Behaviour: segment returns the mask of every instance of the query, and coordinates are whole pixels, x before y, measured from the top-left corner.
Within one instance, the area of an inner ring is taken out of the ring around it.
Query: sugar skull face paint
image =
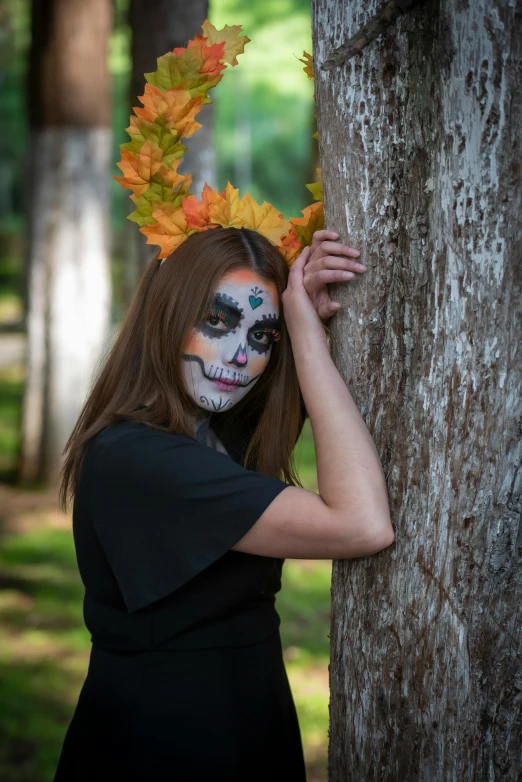
[[[206,318],[192,332],[184,351],[184,378],[189,394],[201,408],[211,412],[220,412],[229,409],[244,397],[257,381],[269,362],[272,345],[279,340],[279,299],[276,287],[249,270],[239,270],[228,274],[221,279]]]

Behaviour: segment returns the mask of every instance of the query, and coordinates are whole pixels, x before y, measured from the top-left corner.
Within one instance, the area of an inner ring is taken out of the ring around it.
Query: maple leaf
[[[208,225],[209,221],[209,213],[212,201],[217,192],[205,183],[202,192],[201,200],[199,201],[193,195],[183,199],[182,205],[189,227],[194,228],[200,228]]]
[[[152,216],[156,222],[152,225],[144,225],[139,229],[147,238],[147,244],[159,245],[160,249],[159,258],[164,258],[171,254],[188,236],[196,231],[189,228],[184,214],[183,210],[173,204],[167,203],[152,207]]]
[[[303,58],[299,58],[299,61],[305,65],[303,69],[306,75],[310,78],[314,78],[313,56],[303,50]]]
[[[281,243],[280,250],[285,258],[289,266],[293,263],[300,253],[302,248],[297,236],[296,228],[292,225],[289,233],[280,237],[280,241]]]
[[[132,141],[120,145],[121,150],[125,149],[138,155],[141,148],[145,140],[149,138],[154,138],[158,144],[162,151],[162,158],[165,165],[171,166],[174,160],[180,159],[183,155],[187,148],[177,138],[166,125],[165,118],[158,118],[157,122],[153,123],[149,123],[134,116],[130,116],[131,125],[126,129]]]
[[[202,102],[201,98],[192,99],[188,91],[180,89],[171,89],[163,93],[156,85],[146,84],[144,95],[139,98],[144,108],[135,107],[134,112],[137,117],[149,123],[156,123],[159,117],[165,118],[164,125],[179,138],[192,136],[202,126],[193,119],[201,108]]]
[[[123,177],[115,176],[114,179],[119,182],[125,188],[131,189],[135,195],[141,195],[147,188],[152,177],[159,171],[162,166],[162,151],[155,138],[149,137],[141,146],[138,156],[128,150],[122,149],[122,160],[117,164],[123,174]]]
[[[162,181],[153,181],[144,193],[140,196],[131,195],[131,199],[135,205],[135,210],[127,218],[141,226],[155,223],[152,213],[153,202],[171,203],[175,208],[180,208],[184,199],[188,196],[190,186],[192,181],[191,177],[188,173],[179,187],[174,190],[168,182]]]
[[[296,235],[302,247],[312,244],[313,233],[324,228],[324,214],[322,202],[316,202],[302,210],[303,218],[291,218],[290,222],[296,229]]]
[[[211,76],[219,76],[226,67],[223,60],[225,46],[224,42],[207,45],[208,38],[198,34],[193,40],[189,41],[187,48],[193,48],[197,49],[203,62],[200,68],[200,73],[204,73]],[[183,51],[182,49],[174,49],[174,52]]]
[[[262,234],[274,244],[279,244],[281,236],[285,230],[290,230],[290,225],[276,208],[266,201],[261,206],[247,193],[239,203],[238,217],[243,220],[243,225]]]
[[[308,184],[307,183],[306,187],[312,194],[314,200],[319,201],[323,201],[322,184],[322,178],[321,169],[316,169],[318,177],[318,181],[314,183]]]
[[[183,49],[180,57],[171,51],[157,59],[158,68],[155,72],[146,74],[145,77],[150,84],[157,86],[160,90],[165,91],[175,88],[187,90],[192,97],[201,97],[203,103],[211,103],[206,93],[222,79],[221,75],[213,76],[200,72],[200,68],[205,64],[197,47],[193,47],[189,49]]]
[[[210,44],[224,43],[224,48],[223,61],[233,66],[237,65],[237,55],[243,53],[245,45],[251,40],[247,37],[239,34],[243,28],[239,25],[230,26],[226,25],[222,30],[217,30],[207,19],[202,25],[203,34]]]
[[[219,195],[216,190],[212,192],[212,198],[209,204],[209,222],[214,223],[226,228],[231,227],[239,228],[243,226],[243,221],[238,215],[239,208],[240,204],[239,199],[239,190],[234,188],[229,181],[225,190]]]

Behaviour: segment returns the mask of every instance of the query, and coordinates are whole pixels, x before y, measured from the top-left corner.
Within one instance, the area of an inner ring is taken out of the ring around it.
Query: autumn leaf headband
[[[139,98],[144,108],[134,107],[127,132],[132,140],[121,145],[121,161],[117,164],[123,175],[113,177],[125,188],[130,189],[135,209],[128,218],[140,226],[140,231],[147,236],[147,243],[160,246],[159,258],[165,259],[190,235],[220,226],[252,229],[267,237],[280,251],[289,265],[312,240],[313,233],[324,225],[321,184],[307,185],[317,202],[302,210],[303,217],[287,219],[267,201],[260,205],[248,193],[239,199],[239,191],[229,183],[222,193],[205,184],[199,201],[190,191],[192,176],[177,173],[185,148],[180,139],[192,136],[202,126],[194,120],[203,104],[211,103],[208,93],[221,79],[227,64],[234,66],[250,39],[240,34],[241,26],[226,26],[219,31],[206,19],[199,34],[184,47],[177,48],[158,58],[156,72],[145,74],[146,82],[144,95]],[[313,79],[311,57],[304,52],[305,73]]]

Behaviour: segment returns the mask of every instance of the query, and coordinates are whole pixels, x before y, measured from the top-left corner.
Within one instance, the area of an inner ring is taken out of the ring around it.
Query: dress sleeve
[[[280,492],[288,486],[284,482],[244,468],[225,455],[188,437],[166,433],[140,426],[94,449],[91,503],[93,526],[118,584],[129,612],[135,611],[170,594],[220,558],[241,539]]]

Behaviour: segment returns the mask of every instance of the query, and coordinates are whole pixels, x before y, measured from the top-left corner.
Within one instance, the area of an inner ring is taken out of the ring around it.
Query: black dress
[[[305,774],[299,727],[283,661],[275,596],[281,585],[282,561],[230,550],[287,484],[241,467],[234,459],[188,437],[166,433],[138,423],[124,422],[105,427],[90,443],[84,459],[74,504],[73,527],[79,568],[85,587],[84,617],[93,642],[88,674],[63,746],[54,782],[138,782],[225,780],[229,782],[304,782]]]

